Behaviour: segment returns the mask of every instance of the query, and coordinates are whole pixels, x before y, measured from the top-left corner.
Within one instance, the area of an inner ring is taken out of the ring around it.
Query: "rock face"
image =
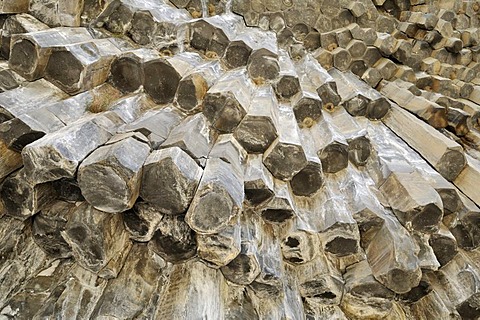
[[[480,319],[480,76],[480,1],[453,0],[317,0],[154,0],[0,0],[0,151],[0,319]]]

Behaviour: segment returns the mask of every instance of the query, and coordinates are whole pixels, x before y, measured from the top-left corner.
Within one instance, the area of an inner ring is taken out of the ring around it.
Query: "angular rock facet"
[[[146,160],[143,169],[143,175],[141,185],[140,196],[147,202],[161,211],[161,213],[175,215],[185,213],[189,206],[194,196],[201,179],[203,171],[188,154],[177,147],[170,148],[154,151]]]

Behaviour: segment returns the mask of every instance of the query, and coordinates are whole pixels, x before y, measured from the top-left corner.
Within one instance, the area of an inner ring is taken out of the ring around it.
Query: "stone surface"
[[[140,194],[142,198],[165,214],[175,215],[184,213],[188,208],[194,196],[201,179],[203,171],[188,154],[177,147],[173,147],[155,151],[146,159],[143,169]]]
[[[141,182],[142,171],[142,167],[148,156],[150,151],[148,141],[143,135],[139,134],[132,135],[128,134],[114,136],[105,146],[103,146],[97,149],[86,158],[78,168],[77,178],[82,194],[89,203],[97,209],[105,212],[116,213],[125,211],[131,208],[135,202],[139,194]]]
[[[0,319],[475,319],[479,317],[480,241],[480,197],[477,180],[480,170],[480,77],[479,1],[395,0],[326,1],[222,0],[122,0],[0,1],[0,72]]]

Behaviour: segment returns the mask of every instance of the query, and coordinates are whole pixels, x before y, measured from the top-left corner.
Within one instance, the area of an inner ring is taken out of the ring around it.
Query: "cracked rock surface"
[[[356,1],[262,0],[0,0],[0,319],[480,319],[480,1],[453,0],[360,0]]]

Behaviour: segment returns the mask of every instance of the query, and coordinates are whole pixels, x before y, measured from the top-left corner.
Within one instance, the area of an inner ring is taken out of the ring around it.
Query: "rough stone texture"
[[[140,134],[133,135],[127,134],[115,136],[104,146],[97,149],[86,158],[79,167],[77,177],[82,194],[89,203],[97,209],[107,212],[116,213],[125,211],[132,208],[139,194],[141,182],[142,171],[142,167],[148,156],[150,149],[147,138]]]
[[[480,174],[480,1],[397,0],[320,1],[228,0],[82,0],[38,0],[22,1],[0,0],[0,54],[5,60],[0,61],[0,319],[476,319],[480,317],[480,195],[478,185]]]
[[[172,147],[153,152],[146,160],[144,165],[142,183],[140,192],[142,199],[148,202],[165,214],[175,215],[184,213],[188,208],[193,198],[202,176],[203,171],[188,154],[177,147]]]

